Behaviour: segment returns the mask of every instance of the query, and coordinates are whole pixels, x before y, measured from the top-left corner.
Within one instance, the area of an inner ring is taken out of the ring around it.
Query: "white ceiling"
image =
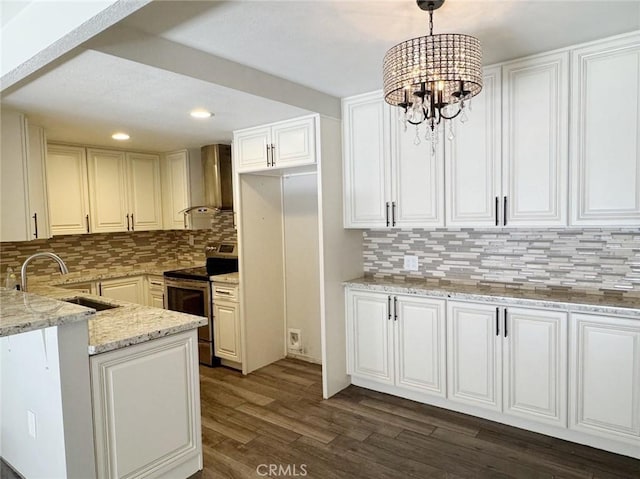
[[[242,64],[338,97],[374,90],[381,87],[381,65],[384,52],[396,43],[411,37],[424,35],[427,30],[427,15],[416,6],[414,0],[237,1],[155,1],[122,21],[126,26]],[[88,49],[2,98],[2,104],[25,111],[32,121],[45,125],[50,139],[107,146],[116,144],[109,137],[116,130],[125,130],[133,136],[126,147],[145,150],[162,151],[230,140],[233,129],[299,116],[305,112],[299,108]],[[485,65],[640,28],[640,1],[602,1],[448,0],[434,15],[435,32],[460,32],[477,36],[483,44]],[[213,120],[197,122],[186,115],[193,107],[204,107],[217,113]]]

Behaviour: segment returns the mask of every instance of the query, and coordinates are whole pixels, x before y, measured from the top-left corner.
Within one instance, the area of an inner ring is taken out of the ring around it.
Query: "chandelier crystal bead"
[[[407,40],[391,48],[385,55],[383,69],[384,97],[386,102],[401,109],[403,113],[402,122],[417,125],[425,122],[433,133],[442,120],[452,120],[462,113],[466,122],[465,108],[471,99],[482,90],[482,49],[478,38],[462,34],[433,34],[433,11],[443,4],[445,0],[416,0],[420,8],[429,11],[430,21],[430,35]],[[430,135],[432,141],[437,140],[437,133]]]

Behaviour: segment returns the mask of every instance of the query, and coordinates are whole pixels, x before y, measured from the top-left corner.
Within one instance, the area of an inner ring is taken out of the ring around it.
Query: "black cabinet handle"
[[[276,148],[274,144],[271,144],[271,166],[274,167],[275,165],[275,161],[274,156],[275,148]]]
[[[388,299],[388,320],[391,320],[391,297],[389,294]]]
[[[102,296],[102,283],[98,283],[98,290],[99,296]]]
[[[396,203],[394,202],[392,202],[392,226],[395,226],[396,224],[396,212],[395,214],[396,208]]]
[[[397,321],[398,317],[397,310],[397,297],[394,296],[394,321]]]
[[[499,211],[498,213],[499,207],[499,198],[497,195],[495,198],[495,226],[498,226],[499,224]]]
[[[499,326],[499,307],[496,307],[496,314],[495,318],[496,324],[496,336],[498,336],[500,335]]]
[[[86,218],[86,232],[89,233],[90,231],[89,220],[89,216],[87,213]]]
[[[129,215],[129,214],[126,215],[127,225],[127,231],[130,231]]]
[[[134,220],[134,215],[132,212],[131,217],[131,230],[134,231],[135,231]]]
[[[37,213],[35,213],[33,214],[34,224],[35,229],[34,227],[35,233],[34,231],[34,236],[37,240],[38,236],[38,226],[37,217]]]
[[[507,224],[507,196],[504,196],[503,205],[503,225],[506,226]]]
[[[508,335],[508,311],[506,307],[504,310],[504,337],[506,338]]]
[[[389,210],[390,206],[389,202],[386,202],[386,226],[389,227],[390,225],[390,217]]]
[[[267,164],[267,167],[270,167],[270,160],[269,155],[270,149],[270,145],[266,145]]]

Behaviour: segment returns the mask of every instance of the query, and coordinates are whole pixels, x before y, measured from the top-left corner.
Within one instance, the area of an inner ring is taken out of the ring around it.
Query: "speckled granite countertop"
[[[345,285],[372,291],[401,294],[412,294],[466,301],[485,302],[509,305],[518,305],[563,310],[571,312],[590,312],[619,315],[640,319],[640,299],[614,294],[588,294],[580,292],[534,290],[514,287],[507,284],[463,284],[450,281],[432,281],[416,279],[383,279],[371,277],[363,277],[344,282]]]
[[[84,321],[94,316],[94,310],[30,293],[24,293],[14,290],[0,287],[0,336],[8,336],[79,321]]]
[[[32,285],[32,291],[39,295],[58,300],[75,298],[79,296],[116,306],[116,308],[97,312],[88,321],[89,334],[88,354],[93,355],[98,354],[196,328],[208,324],[207,318],[162,309],[139,305],[104,297],[72,291],[57,287],[44,285]],[[93,310],[77,306],[75,307],[92,312]]]
[[[239,272],[231,273],[217,275],[209,278],[215,283],[240,284],[239,283]]]

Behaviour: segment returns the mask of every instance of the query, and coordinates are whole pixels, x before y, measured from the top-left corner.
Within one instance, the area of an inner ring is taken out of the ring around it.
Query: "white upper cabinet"
[[[91,232],[113,232],[130,230],[130,214],[128,208],[128,195],[126,158],[124,152],[98,149],[87,149],[87,155],[90,203]]]
[[[433,155],[430,142],[424,139],[424,125],[421,129],[420,143],[415,145],[415,130],[411,128],[405,131],[397,119],[397,110],[385,104],[380,91],[369,94],[343,99],[343,150],[344,172],[344,224],[346,228],[425,227],[435,227],[444,225],[444,182],[442,145],[438,144]]]
[[[388,110],[385,107],[381,91],[344,99],[342,103],[343,123],[344,211],[344,227],[349,228],[373,228],[389,226],[389,206],[387,202],[390,195],[390,161],[389,140],[385,135]]]
[[[86,149],[79,147],[48,144],[46,164],[50,217],[51,235],[78,234],[90,232],[89,204],[86,155]]]
[[[446,194],[446,222],[448,226],[461,227],[494,227],[502,224],[501,163],[501,89],[502,85],[501,66],[484,68],[482,93],[472,99],[472,110],[468,112],[469,121],[462,126],[458,120],[454,121],[454,139],[445,139],[445,174],[447,183]],[[449,136],[449,126],[447,125],[444,137]]]
[[[164,217],[164,229],[187,229],[187,217],[181,212],[191,206],[190,199],[190,179],[189,154],[187,150],[182,150],[166,154],[164,158],[162,173],[162,193]]]
[[[571,162],[571,225],[640,225],[640,36],[636,34],[583,47],[572,52],[572,91]]]
[[[503,66],[503,208],[506,214],[502,221],[504,226],[562,226],[567,224],[568,119],[568,68],[569,52],[562,52],[511,62]]]
[[[309,116],[249,129],[234,131],[234,164],[237,172],[242,173],[262,171],[273,169],[288,168],[316,164],[316,139],[315,116]]]
[[[0,186],[0,241],[24,241],[49,237],[48,212],[46,189],[46,179],[44,163],[46,155],[46,143],[44,131],[41,127],[31,125],[22,114],[3,108],[1,125]]]
[[[131,217],[131,229],[137,231],[162,229],[163,222],[162,215],[160,165],[160,159],[158,155],[137,153],[127,153],[126,158],[128,167],[129,209]]]
[[[425,126],[421,124],[418,135],[414,126],[408,127],[406,132],[398,119],[399,109],[385,104],[385,108],[389,109],[391,140],[391,177],[392,181],[391,202],[391,226],[402,228],[444,226],[444,185],[442,132],[433,152],[431,142],[424,138]],[[417,145],[416,137],[420,138]]]

